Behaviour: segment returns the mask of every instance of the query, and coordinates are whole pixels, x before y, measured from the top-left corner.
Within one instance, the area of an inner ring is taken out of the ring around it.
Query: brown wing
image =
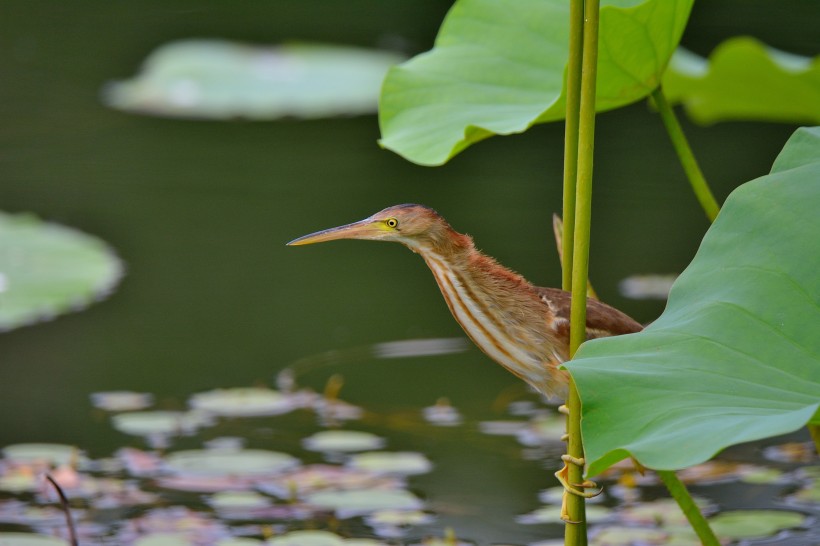
[[[638,332],[643,330],[643,326],[624,313],[593,298],[587,298],[586,329],[587,329],[586,338],[590,339]],[[538,293],[542,300],[549,305],[557,318],[562,320],[557,321],[557,329],[569,338],[569,328],[571,297],[570,293],[559,289],[537,287]]]

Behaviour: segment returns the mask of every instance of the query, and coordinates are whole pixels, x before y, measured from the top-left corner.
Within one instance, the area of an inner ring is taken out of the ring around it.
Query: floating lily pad
[[[673,284],[677,278],[678,274],[669,274],[665,275],[655,274],[646,274],[644,275],[633,275],[620,281],[618,288],[621,294],[625,297],[633,299],[651,299],[666,300]]]
[[[754,38],[744,36],[731,38],[720,44],[707,60],[682,48],[676,51],[663,78],[664,91],[670,101],[682,103],[690,117],[699,123],[712,123],[725,120],[752,120],[815,124],[820,123],[820,56],[812,58],[792,54],[769,47]]]
[[[343,538],[333,533],[326,531],[293,531],[279,537],[274,537],[266,542],[266,546],[344,546],[344,542]]]
[[[304,500],[308,504],[322,508],[335,510],[338,517],[347,518],[368,514],[376,511],[389,509],[396,510],[420,510],[423,506],[422,501],[406,490],[352,490],[350,491],[323,491],[307,495]]]
[[[303,446],[307,449],[314,451],[327,452],[346,452],[370,450],[382,448],[385,444],[385,440],[377,435],[365,432],[341,430],[329,430],[316,433],[302,441]]]
[[[25,444],[15,444],[4,447],[2,450],[3,457],[15,462],[34,463],[40,463],[49,464],[53,466],[71,465],[79,463],[83,458],[79,449],[74,446],[61,444],[41,443],[27,443]]]
[[[69,546],[69,542],[59,538],[30,533],[4,532],[0,532],[0,546]]]
[[[211,425],[210,417],[201,413],[191,412],[161,411],[145,411],[119,414],[112,417],[112,424],[115,429],[124,433],[139,436],[164,435],[177,435],[191,433],[204,426]]]
[[[800,443],[802,442],[790,442],[784,444],[766,447],[763,451],[764,457],[773,461],[789,463],[808,463],[813,461],[817,456],[816,447],[810,442]]]
[[[155,51],[145,60],[140,74],[132,80],[107,84],[102,97],[108,106],[122,110],[159,116],[214,119],[244,118],[254,120],[267,120],[285,117],[314,118],[372,113],[376,111],[381,82],[389,67],[404,59],[395,53],[353,47],[311,44],[289,44],[274,46],[255,46],[219,40],[185,40],[166,44]]]
[[[719,537],[732,539],[759,538],[773,535],[783,530],[802,526],[806,520],[806,515],[796,512],[773,510],[747,510],[723,512],[708,520],[710,525]]]
[[[68,227],[42,221],[31,215],[0,213],[0,332],[51,318],[62,313],[79,310],[109,294],[122,276],[123,268],[120,261],[106,244],[97,238]]]
[[[141,537],[134,541],[133,546],[193,546],[193,542],[178,534],[166,533],[156,533]]]
[[[523,515],[516,517],[517,522],[523,524],[542,524],[546,523],[563,524],[560,516],[561,512],[561,507],[557,505],[553,506],[545,506]],[[594,505],[590,505],[585,508],[586,517],[586,521],[593,523],[598,523],[610,518],[612,514],[612,509],[602,506]]]
[[[223,491],[216,493],[207,501],[209,505],[218,510],[227,509],[233,510],[250,509],[265,507],[271,505],[271,499],[253,491]]]
[[[432,464],[423,454],[415,452],[369,452],[351,456],[347,464],[352,468],[377,473],[405,475],[413,475],[427,473],[432,469]]]
[[[271,389],[259,388],[233,388],[231,389],[218,389],[193,395],[189,401],[190,406],[195,409],[206,411],[217,415],[233,417],[265,416],[285,413],[295,409],[291,398]]]
[[[687,524],[687,520],[676,501],[668,498],[664,498],[648,502],[639,503],[624,507],[620,512],[621,521],[629,524],[644,525],[678,526]],[[714,512],[714,506],[704,499],[696,498],[695,502],[702,513]]]
[[[807,486],[802,488],[795,492],[787,498],[790,501],[799,504],[820,504],[820,480],[814,480]]]
[[[566,418],[560,414],[547,413],[543,413],[533,416],[528,425],[516,433],[517,440],[522,444],[526,446],[535,446],[561,442],[561,438],[564,434],[566,430]]]
[[[4,473],[0,478],[0,490],[13,493],[32,492],[38,491],[42,485],[42,479],[29,468],[22,469],[24,470],[13,469]]]
[[[93,393],[90,396],[92,404],[96,407],[108,411],[130,411],[141,410],[151,406],[154,402],[153,397],[150,393],[142,393],[130,391],[109,391]]]
[[[435,518],[430,514],[419,510],[406,510],[384,509],[373,512],[366,517],[366,521],[371,527],[386,526],[400,526],[423,525],[431,523]]]
[[[594,533],[590,543],[593,546],[632,546],[636,544],[644,546],[657,546],[668,544],[669,535],[665,532],[661,530],[648,528],[634,527],[611,526],[601,529]]]
[[[385,342],[373,345],[373,353],[376,358],[399,358],[448,354],[463,352],[469,348],[469,342],[464,338],[461,337],[457,338],[430,338]]]
[[[295,496],[302,496],[319,491],[330,490],[371,489],[398,489],[404,487],[404,481],[400,478],[377,473],[365,470],[326,465],[310,465],[297,468],[274,477],[257,483],[257,488],[266,493],[284,499],[290,499]]]
[[[166,466],[168,470],[179,474],[210,475],[252,476],[274,474],[295,466],[299,464],[298,459],[284,453],[262,450],[248,449],[244,450],[194,450],[180,451],[169,454],[166,459]]]
[[[451,405],[448,399],[441,398],[432,406],[426,407],[422,409],[424,420],[433,425],[440,426],[456,426],[461,424],[463,419],[458,410]]]

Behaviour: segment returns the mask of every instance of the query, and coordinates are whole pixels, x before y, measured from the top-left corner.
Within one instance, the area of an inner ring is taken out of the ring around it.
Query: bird
[[[449,309],[466,334],[486,355],[546,397],[566,399],[569,382],[569,374],[560,365],[569,359],[571,294],[560,289],[537,287],[518,274],[477,249],[471,236],[455,231],[443,217],[431,208],[416,204],[402,204],[386,208],[360,221],[312,233],[290,241],[287,246],[298,246],[343,239],[354,239],[399,242],[422,257],[431,271]],[[593,298],[587,298],[586,328],[585,337],[591,339],[639,332],[643,326],[624,313]]]

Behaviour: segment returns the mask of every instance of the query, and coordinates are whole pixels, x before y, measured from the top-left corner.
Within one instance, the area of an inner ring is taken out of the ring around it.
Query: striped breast
[[[449,265],[448,261],[433,252],[426,252],[423,256],[431,271],[453,316],[476,345],[491,358],[544,394],[561,396],[565,392],[567,380],[566,372],[556,369],[561,360],[553,350],[549,339],[536,333],[537,329],[522,323],[521,317],[512,317],[504,315],[507,310],[493,304],[494,299],[483,287],[467,274],[459,271]],[[542,353],[546,351],[550,354],[546,359]]]

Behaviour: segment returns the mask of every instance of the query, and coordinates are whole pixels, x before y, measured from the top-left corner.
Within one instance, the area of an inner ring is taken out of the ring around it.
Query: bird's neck
[[[443,245],[429,244],[412,249],[424,258],[432,273],[452,314],[472,340],[491,358],[541,391],[548,394],[560,394],[563,386],[550,381],[546,366],[554,364],[566,358],[547,328],[546,306],[540,300],[536,288],[520,275],[500,265],[493,259],[477,250],[469,236],[456,234]],[[556,359],[551,363],[540,362],[545,347],[552,347]]]

